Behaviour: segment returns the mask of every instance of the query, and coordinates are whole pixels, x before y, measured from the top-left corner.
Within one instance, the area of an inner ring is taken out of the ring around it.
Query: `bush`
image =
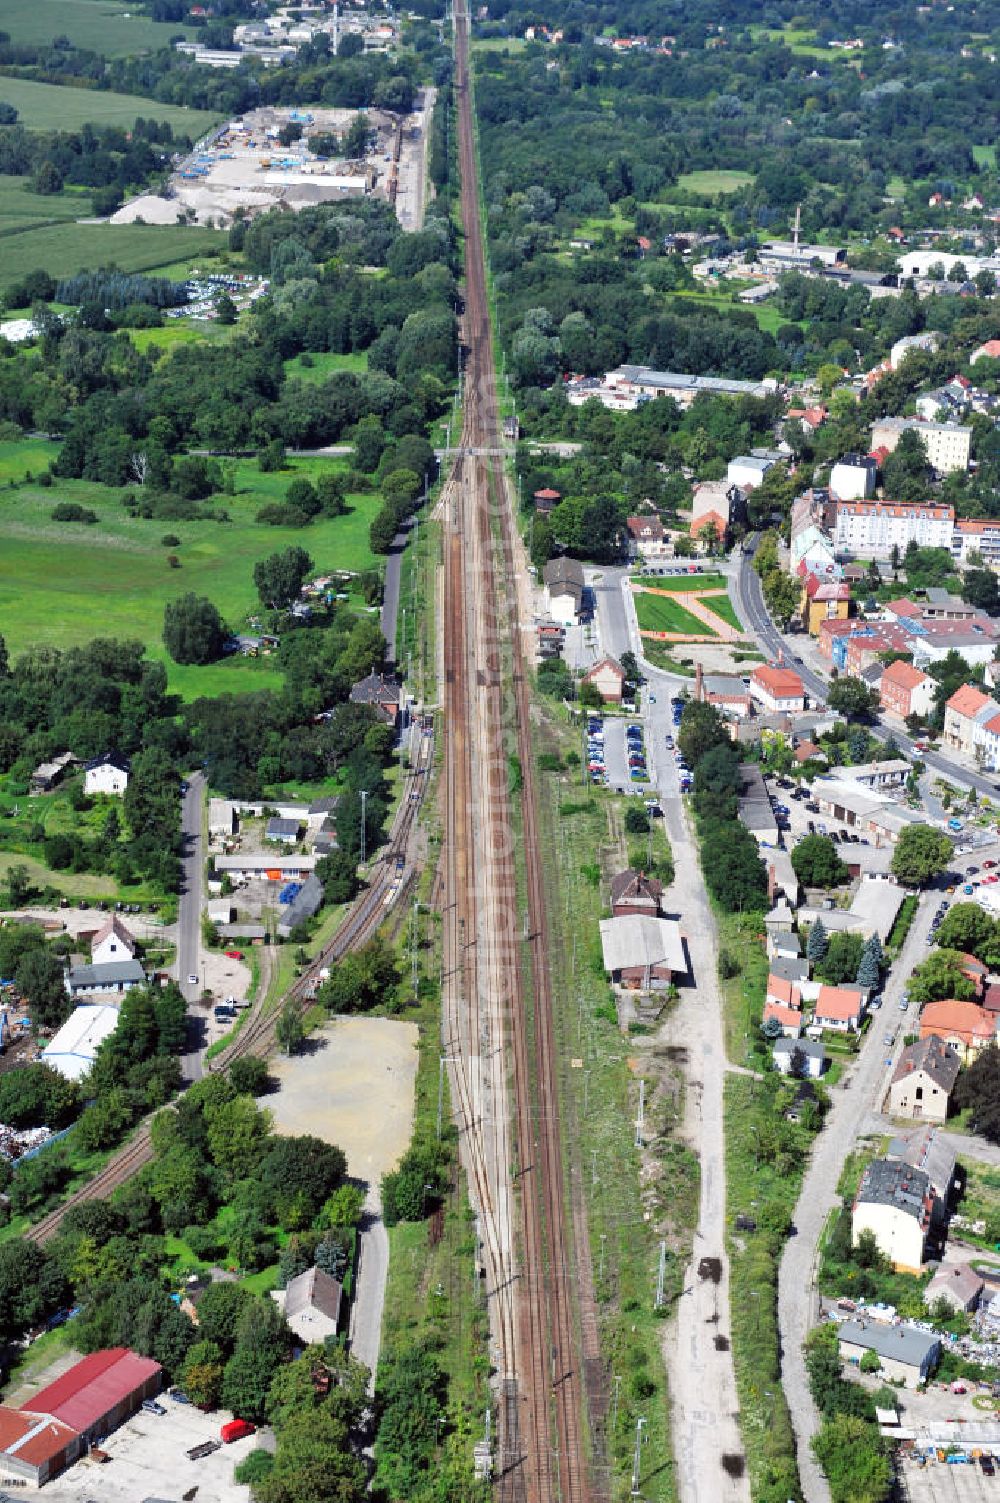
[[[176,534],[168,533],[162,536],[160,540],[162,546],[172,548],[180,546],[181,540]]]
[[[92,525],[98,521],[97,512],[74,503],[58,503],[52,510],[51,519],[60,522],[75,522]]]

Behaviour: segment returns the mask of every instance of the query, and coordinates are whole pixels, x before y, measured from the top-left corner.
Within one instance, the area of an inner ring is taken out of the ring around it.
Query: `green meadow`
[[[124,272],[166,272],[177,264],[222,248],[228,243],[224,232],[180,226],[117,225],[105,223],[63,223],[11,228],[3,236],[0,257],[0,291],[22,279],[29,271],[42,268],[54,277],[71,276],[81,270],[113,263]]]
[[[709,196],[734,192],[752,183],[755,177],[752,173],[736,170],[696,170],[679,176],[676,185],[678,189],[689,192]]]
[[[8,34],[15,45],[49,44],[56,36],[66,37],[77,47],[102,53],[109,57],[123,56],[165,47],[179,34],[192,35],[192,30],[178,23],[153,21],[119,0],[35,0],[0,0],[0,29]],[[0,98],[6,97],[0,86]]]
[[[641,630],[659,631],[704,636],[713,635],[711,628],[674,600],[646,593],[640,593],[634,596],[638,623]]]
[[[27,128],[72,130],[86,124],[132,126],[137,116],[169,122],[174,130],[196,139],[218,122],[221,116],[183,106],[164,104],[148,98],[109,91],[48,84],[5,76],[0,79],[0,99],[18,110],[19,122]],[[4,27],[0,0],[0,30]]]

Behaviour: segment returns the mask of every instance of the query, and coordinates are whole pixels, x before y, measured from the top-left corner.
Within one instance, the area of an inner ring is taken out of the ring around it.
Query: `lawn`
[[[378,493],[349,497],[350,512],[340,518],[320,520],[305,529],[263,526],[254,521],[259,506],[281,498],[295,475],[312,476],[336,466],[336,460],[306,459],[294,462],[282,473],[261,473],[253,461],[239,462],[233,471],[236,495],[218,497],[215,504],[229,513],[229,523],[206,520],[179,522],[133,518],[121,509],[119,491],[80,481],[61,481],[49,489],[30,485],[0,490],[0,631],[14,653],[33,645],[68,646],[100,634],[143,640],[154,657],[165,659],[161,641],[163,609],[168,599],[188,591],[211,596],[231,626],[239,627],[258,603],[252,577],[254,562],[292,544],[306,546],[319,569],[363,570],[376,564],[368,544],[368,527],[381,502]],[[203,668],[169,666],[171,685],[185,696],[274,685],[278,675],[263,662],[224,662]],[[67,500],[79,502],[99,514],[94,526],[54,523],[50,514],[55,503]],[[0,476],[5,465],[25,467],[26,443],[0,445]],[[160,540],[166,533],[180,537],[180,545],[168,550]],[[167,566],[168,551],[181,558],[179,570]]]
[[[166,350],[173,349],[181,345],[231,339],[238,330],[238,325],[224,325],[214,321],[200,321],[196,323],[186,320],[172,319],[162,327],[130,331],[130,336],[136,348],[143,351],[153,346]]]
[[[733,301],[732,293],[734,289],[730,286],[727,290],[720,290],[712,292],[694,291],[682,291],[671,294],[671,297],[712,305],[724,312],[731,312],[736,308],[753,314],[761,331],[775,333],[779,327],[798,322],[800,327],[804,327],[802,321],[791,320],[775,305],[769,302],[761,304],[745,305]]]
[[[8,34],[15,45],[48,44],[57,36],[67,37],[76,47],[100,52],[109,57],[116,57],[164,47],[180,34],[191,36],[192,30],[174,22],[155,22],[119,0],[46,0],[33,0],[29,5],[23,0],[0,0],[0,29]],[[1,86],[0,97],[8,97]]]
[[[645,584],[659,591],[701,594],[707,590],[728,589],[728,580],[721,574],[703,574],[661,577],[653,575],[633,577],[633,582]]]
[[[355,373],[365,373],[368,368],[368,359],[367,352],[340,354],[322,352],[310,354],[306,357],[301,355],[284,361],[284,368],[287,376],[296,378],[308,384],[317,384],[326,380],[328,376],[337,371],[347,371]],[[309,365],[302,364],[304,358],[309,358]]]
[[[687,192],[709,196],[734,192],[754,182],[754,174],[742,171],[721,169],[723,170],[697,170],[679,175],[676,187]]]
[[[528,44],[524,38],[516,37],[492,37],[488,38],[473,38],[471,44],[473,51],[480,52],[501,52],[509,51],[513,54],[523,51]]]
[[[38,227],[27,226],[5,236],[0,264],[0,291],[21,279],[30,271],[42,268],[55,278],[74,275],[81,270],[113,263],[121,270],[128,272],[166,271],[173,263],[212,252],[228,244],[223,232],[180,226],[160,226],[63,223]]]
[[[23,439],[12,442],[0,443],[0,486],[12,480],[19,482],[28,474],[37,474],[47,469],[57,456],[60,444],[42,439]]]
[[[710,596],[701,600],[702,605],[719,617],[735,630],[742,632],[743,627],[728,596]]]
[[[85,124],[132,126],[137,116],[169,122],[175,132],[187,135],[196,140],[220,120],[219,115],[182,106],[164,104],[141,96],[48,84],[6,76],[0,79],[0,98],[18,111],[19,122],[27,128],[73,130]],[[12,0],[0,0],[0,29],[4,28],[3,13]],[[93,0],[80,0],[88,8],[98,12]]]
[[[974,160],[978,166],[995,170],[997,166],[997,149],[995,144],[985,144],[983,145],[973,145],[971,149]]]
[[[74,189],[51,195],[40,195],[32,192],[29,178],[4,175],[0,175],[0,235],[5,235],[13,229],[56,221],[71,221],[89,214],[91,205],[89,190]],[[5,80],[0,79],[0,98]]]
[[[658,631],[703,636],[714,635],[708,626],[673,600],[644,593],[634,596],[638,623],[641,630]]]

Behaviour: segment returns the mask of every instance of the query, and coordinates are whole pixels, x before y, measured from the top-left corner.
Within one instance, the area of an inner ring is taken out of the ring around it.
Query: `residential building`
[[[707,392],[713,395],[762,397],[772,394],[778,388],[773,381],[758,382],[653,370],[645,366],[624,365],[605,374],[603,385],[613,393],[617,393],[638,405],[640,399],[656,399],[670,397],[683,408],[690,407],[700,393]],[[571,403],[574,398],[568,393]]]
[[[956,519],[952,541],[952,556],[963,568],[971,566],[970,556],[978,553],[987,567],[1000,569],[1000,519]]]
[[[837,767],[837,778],[855,783],[860,787],[876,790],[899,789],[903,787],[911,771],[910,763],[901,758],[870,761],[856,766]]]
[[[924,1290],[924,1303],[931,1311],[939,1300],[944,1300],[956,1312],[973,1313],[978,1309],[985,1290],[985,1280],[967,1263],[957,1265],[942,1264]]]
[[[931,1226],[934,1198],[928,1174],[909,1165],[877,1158],[867,1166],[861,1178],[852,1211],[852,1242],[856,1247],[863,1232],[871,1231],[880,1250],[897,1271],[919,1273],[923,1265]]]
[[[859,1030],[865,1007],[863,991],[854,987],[836,987],[824,984],[820,986],[814,1007],[814,1024],[818,1027],[838,1032],[854,1032]]]
[[[970,456],[972,428],[958,424],[930,422],[915,418],[885,417],[872,424],[872,448],[886,448],[892,454],[904,432],[914,430],[923,441],[929,465],[940,474],[967,470]]]
[[[696,698],[701,698],[714,706],[725,716],[731,716],[742,719],[750,715],[751,709],[751,701],[748,687],[740,676],[733,674],[710,674],[701,676],[701,664],[696,670]],[[698,682],[701,687],[700,695],[697,686]]]
[[[42,1062],[57,1071],[67,1079],[75,1081],[82,1079],[93,1066],[100,1044],[116,1030],[119,1019],[118,1006],[106,1005],[85,1005],[77,1007],[42,1051]]]
[[[318,1345],[338,1333],[343,1297],[342,1283],[315,1265],[292,1279],[285,1289],[272,1291],[272,1297],[283,1311],[286,1323],[304,1345]]]
[[[612,917],[620,917],[636,914],[659,917],[663,890],[662,883],[639,871],[627,870],[612,877],[610,887]]]
[[[71,967],[65,977],[65,988],[72,998],[105,994],[123,994],[134,987],[145,985],[146,978],[142,965],[136,958],[120,961]]]
[[[643,559],[661,559],[672,555],[673,547],[662,522],[657,515],[632,515],[625,520],[630,540],[630,548],[633,553]]]
[[[957,1051],[947,1042],[936,1034],[929,1035],[905,1047],[901,1052],[889,1087],[888,1110],[890,1115],[924,1119],[935,1122],[945,1122],[951,1095],[961,1067],[961,1059]]]
[[[277,816],[268,819],[265,829],[265,839],[270,842],[289,844],[295,844],[299,838],[301,827],[298,821],[294,819],[285,819]]]
[[[1000,754],[1000,704],[974,685],[965,683],[946,701],[942,737],[945,744],[974,758],[984,766],[995,770]]]
[[[802,990],[800,981],[796,978],[784,977],[776,972],[777,961],[775,961],[767,979],[765,991],[765,1005],[771,1003],[801,1011],[802,1007]]]
[[[96,1351],[77,1362],[51,1383],[32,1395],[30,1409],[32,1413],[48,1416],[77,1432],[88,1445],[103,1438],[138,1410],[143,1400],[153,1397],[161,1388],[162,1370],[158,1363],[122,1347]]]
[[[935,1199],[943,1214],[948,1208],[955,1182],[956,1156],[934,1124],[928,1124],[898,1135],[890,1140],[886,1154],[890,1161],[906,1165],[927,1175]]]
[[[750,455],[741,455],[730,461],[727,470],[727,482],[745,491],[749,491],[759,486],[763,481],[769,469],[773,468],[774,461]]]
[[[818,636],[821,624],[828,620],[847,620],[851,610],[851,593],[849,583],[845,580],[827,580],[808,572],[804,577],[800,611],[803,623],[810,635]]]
[[[215,873],[227,875],[235,884],[259,878],[274,883],[300,879],[315,869],[316,859],[313,855],[296,854],[292,855],[280,855],[271,852],[257,853],[246,852],[214,856]]]
[[[239,818],[238,807],[233,801],[220,798],[211,798],[209,802],[208,821],[209,839],[226,839],[238,833],[239,827]]]
[[[792,1040],[783,1038],[776,1041],[772,1050],[772,1057],[776,1068],[782,1075],[798,1074],[814,1078],[820,1078],[825,1068],[826,1062],[825,1046],[821,1041],[811,1040]]]
[[[903,720],[914,714],[923,720],[932,712],[934,700],[935,681],[923,672],[904,660],[896,660],[884,669],[880,683],[880,705],[883,710]]]
[[[137,950],[136,942],[117,914],[111,915],[91,940],[91,960],[93,964],[111,963],[136,958]]]
[[[750,676],[749,692],[752,699],[765,712],[795,714],[805,710],[805,694],[802,679],[795,671],[782,666],[760,665],[754,668]]]
[[[574,625],[582,609],[585,588],[583,567],[579,561],[562,556],[548,561],[543,568],[543,578],[546,607],[551,618],[566,625]]]
[[[972,1001],[945,999],[926,1004],[921,1013],[919,1024],[921,1041],[935,1036],[951,1046],[964,1062],[968,1063],[978,1055],[985,1046],[998,1040],[998,1024],[996,1016],[989,1010]]]
[[[993,661],[998,641],[996,625],[985,626],[978,621],[967,626],[959,622],[940,621],[921,623],[920,634],[912,638],[912,649],[914,665],[923,669],[944,660],[951,651],[957,652],[969,666],[985,666]]]
[[[935,351],[939,348],[942,338],[940,333],[933,331],[926,331],[914,335],[904,336],[895,342],[890,349],[890,366],[893,371],[897,370],[904,359],[912,351],[917,350],[929,352]]]
[[[990,339],[975,349],[969,357],[969,365],[975,365],[981,360],[985,359],[1000,360],[1000,339]]]
[[[804,1023],[803,1015],[800,1009],[774,1002],[766,1002],[762,1014],[762,1025],[771,1020],[777,1021],[782,1030],[782,1036],[789,1040],[796,1040],[800,1037]]]
[[[633,989],[656,989],[670,986],[674,976],[686,974],[688,967],[682,938],[677,922],[652,916],[633,914],[601,920],[599,924],[605,969],[610,974],[614,984]]]
[[[729,528],[729,523],[724,515],[715,511],[707,511],[691,521],[689,529],[690,535],[697,545],[697,550],[703,554],[710,553],[717,544],[725,546]]]
[[[85,764],[84,791],[87,796],[102,795],[122,796],[126,790],[130,772],[130,759],[117,752],[110,751]]]
[[[589,668],[583,675],[583,682],[593,685],[606,703],[620,704],[622,700],[626,676],[621,664],[612,656],[605,656]]]
[[[403,688],[401,683],[391,676],[373,672],[353,685],[349,698],[352,703],[369,705],[375,709],[383,722],[394,726],[398,725],[403,705]]]
[[[694,487],[691,504],[692,532],[698,531],[695,524],[713,515],[723,521],[727,527],[734,519],[734,513],[739,497],[738,489],[727,480],[702,482]]]
[[[845,454],[832,468],[829,488],[835,497],[842,500],[861,500],[874,497],[878,470],[877,461],[871,455]]]
[[[17,1486],[30,1485],[40,1487],[59,1475],[83,1453],[85,1448],[82,1437],[74,1429],[49,1415],[30,1409],[15,1409],[0,1404],[0,1471]]]
[[[867,1352],[874,1352],[879,1358],[881,1374],[890,1382],[901,1382],[906,1388],[915,1389],[928,1380],[936,1367],[940,1354],[940,1341],[936,1336],[915,1326],[904,1324],[890,1324],[877,1320],[858,1319],[841,1323],[838,1334],[839,1350],[842,1359],[856,1365]]]
[[[954,524],[954,507],[938,503],[906,503],[874,500],[870,501],[838,501],[833,538],[835,548],[856,556],[889,559],[895,546],[902,555],[912,540],[921,546],[951,549]]]

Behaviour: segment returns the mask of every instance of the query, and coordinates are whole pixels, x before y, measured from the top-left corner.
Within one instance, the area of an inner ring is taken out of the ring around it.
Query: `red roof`
[[[978,713],[989,701],[989,697],[972,684],[964,684],[947,700],[945,708],[964,718],[969,718]]]
[[[802,679],[794,670],[764,665],[754,669],[751,676],[752,681],[769,692],[774,697],[801,697],[804,693]]]
[[[690,527],[691,536],[698,536],[707,525],[712,525],[720,538],[724,538],[729,525],[727,519],[723,517],[715,509],[704,512],[692,521]]]
[[[860,1016],[862,1009],[862,993],[854,988],[840,988],[827,985],[821,985],[815,1006],[815,1019],[826,1018],[838,1021],[849,1021]]]
[[[768,1001],[765,1004],[762,1015],[762,1024],[774,1018],[784,1027],[789,1027],[801,1030],[803,1019],[801,1011],[795,1008]]]
[[[912,690],[927,680],[928,676],[908,662],[901,660],[897,660],[886,667],[882,676],[882,683],[883,689],[887,683],[903,689]]]
[[[37,1468],[61,1454],[77,1438],[77,1432],[67,1425],[35,1409],[17,1410],[0,1405],[0,1457],[11,1457]]]
[[[85,1357],[52,1383],[31,1397],[31,1411],[48,1414],[82,1433],[94,1426],[119,1404],[162,1371],[158,1363],[122,1347],[97,1352]]]
[[[534,499],[561,500],[561,493],[551,488],[542,488],[534,493]]]
[[[920,1035],[922,1039],[932,1035],[943,1037],[960,1037],[964,1043],[987,1042],[995,1036],[996,1023],[988,1011],[974,1002],[954,999],[944,999],[926,1004],[920,1016]]]

